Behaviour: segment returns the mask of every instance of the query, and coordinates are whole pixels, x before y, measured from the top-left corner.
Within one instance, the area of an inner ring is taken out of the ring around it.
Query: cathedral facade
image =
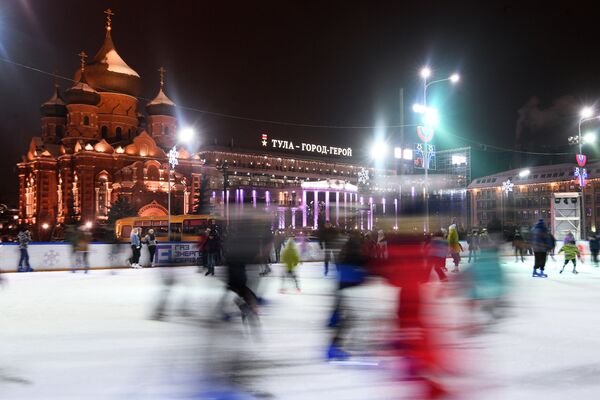
[[[41,134],[32,139],[27,153],[17,165],[19,180],[19,218],[21,223],[38,226],[54,227],[69,221],[94,222],[106,220],[112,203],[119,197],[125,197],[142,215],[166,214],[168,183],[167,151],[174,145],[178,125],[175,113],[175,105],[164,92],[162,67],[159,91],[155,98],[146,104],[139,104],[138,98],[141,82],[140,76],[118,54],[112,40],[110,14],[107,19],[106,36],[100,49],[90,62],[85,61],[85,53],[80,53],[81,65],[74,77],[75,84],[62,92],[57,85],[51,98],[41,105]],[[174,209],[182,213],[190,211],[192,175],[198,181],[202,170],[198,160],[193,160],[192,155],[181,149],[179,153],[179,164],[171,179],[171,193]]]

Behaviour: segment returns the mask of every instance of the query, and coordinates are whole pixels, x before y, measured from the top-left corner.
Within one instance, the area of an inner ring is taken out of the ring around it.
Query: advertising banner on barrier
[[[28,250],[29,256],[29,263],[34,270],[67,270],[73,267],[76,261],[70,244],[59,242],[46,242],[44,243],[30,243]],[[180,242],[176,243],[159,243],[156,250],[154,262],[155,266],[176,264],[189,265],[200,265],[202,254],[196,242]],[[128,260],[132,253],[130,245],[124,243],[120,244],[92,243],[89,247],[88,259],[91,268],[108,268],[129,267]],[[17,271],[20,254],[17,243],[5,243],[0,246],[0,271]],[[323,253],[319,246],[318,242],[302,242],[298,244],[302,261],[317,261],[323,259]],[[150,265],[149,255],[147,247],[143,246],[141,251],[140,264],[145,267]],[[276,259],[272,254],[272,260]]]

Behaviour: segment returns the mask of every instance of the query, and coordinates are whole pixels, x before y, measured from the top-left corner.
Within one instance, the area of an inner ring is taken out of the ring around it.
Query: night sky
[[[463,78],[458,86],[438,85],[431,90],[431,102],[439,108],[443,119],[435,141],[439,148],[473,145],[486,161],[473,166],[474,177],[516,165],[519,159],[490,145],[513,149],[518,139],[525,150],[539,152],[575,152],[565,146],[568,136],[576,133],[579,108],[600,99],[600,66],[598,52],[598,18],[591,8],[575,2],[549,8],[550,2],[479,2],[485,4],[453,2],[311,1],[242,2],[188,1],[87,1],[3,0],[0,4],[0,57],[70,78],[78,67],[77,53],[84,49],[92,58],[101,45],[105,34],[103,10],[109,7],[114,11],[112,36],[120,56],[143,77],[142,97],[152,98],[158,90],[158,68],[162,65],[167,69],[166,92],[178,105],[242,117],[317,125],[356,126],[393,125],[399,124],[399,89],[405,88],[406,124],[416,122],[411,107],[420,94],[419,68],[428,63],[440,79],[457,70]],[[18,187],[14,165],[25,152],[32,136],[39,135],[39,105],[51,96],[54,78],[0,61],[0,177],[3,189],[0,200],[15,205]],[[259,133],[267,130],[272,137],[305,139],[317,143],[365,148],[375,135],[375,129],[332,129],[289,126],[219,117],[199,112],[185,111],[182,116],[184,123],[195,125],[203,141],[211,144],[216,137],[223,145],[233,138],[236,145],[257,148]],[[564,161],[560,156],[523,156],[520,165]],[[399,129],[380,129],[391,138]],[[406,131],[408,141],[417,135],[409,127]],[[64,89],[70,82],[58,80]]]

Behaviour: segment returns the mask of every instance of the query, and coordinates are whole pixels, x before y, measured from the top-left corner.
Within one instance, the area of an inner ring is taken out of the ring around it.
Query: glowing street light
[[[422,68],[420,72],[420,76],[424,79],[426,79],[430,77],[431,75],[431,69],[428,67],[426,66]]]
[[[593,110],[591,107],[587,107],[587,105],[585,108],[584,106],[580,112],[580,117],[583,118],[590,118],[593,114]]]
[[[42,229],[47,230],[49,228],[49,224],[47,223],[43,223],[42,225]]]
[[[460,79],[460,78],[459,74],[455,73],[451,75],[449,79],[451,83],[458,83]]]
[[[595,132],[588,132],[583,135],[583,141],[588,144],[594,143],[596,141],[597,137]]]
[[[423,113],[425,111],[426,107],[421,104],[415,103],[412,108],[415,113]]]
[[[371,158],[376,159],[384,158],[386,155],[388,150],[388,146],[386,142],[382,141],[376,141],[372,146],[370,150],[370,152]]]
[[[192,140],[195,135],[195,133],[194,129],[190,127],[185,127],[187,128],[182,128],[178,133],[178,141],[182,143],[188,143]]]
[[[430,127],[436,127],[439,121],[439,115],[438,110],[434,108],[429,107],[425,110],[423,118],[424,125]]]

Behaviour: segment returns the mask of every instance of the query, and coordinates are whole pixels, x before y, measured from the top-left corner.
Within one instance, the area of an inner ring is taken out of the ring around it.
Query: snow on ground
[[[357,316],[356,328],[348,338],[348,347],[364,361],[381,362],[378,367],[328,364],[323,357],[329,333],[324,326],[333,300],[331,294],[336,280],[323,277],[321,263],[305,263],[300,268],[302,293],[279,294],[280,279],[274,276],[261,280],[261,291],[270,302],[263,310],[260,332],[252,334],[235,315],[230,322],[219,321],[215,316],[216,305],[223,292],[221,280],[198,274],[193,266],[174,269],[180,283],[172,292],[170,312],[166,321],[153,321],[149,317],[162,288],[159,269],[107,271],[98,269],[89,273],[47,272],[5,275],[8,282],[0,292],[0,399],[215,399],[226,383],[233,384],[254,396],[228,398],[285,399],[414,399],[415,384],[395,380],[387,359],[381,357],[372,344],[384,341],[385,329],[394,310],[395,290],[376,280],[350,293],[351,306]],[[600,300],[600,271],[588,263],[579,267],[581,274],[558,273],[560,261],[549,261],[549,279],[531,278],[531,258],[520,264],[509,258],[503,260],[512,283],[507,318],[479,335],[466,334],[459,329],[466,316],[462,303],[451,289],[456,284],[430,283],[432,299],[441,311],[439,318],[445,326],[445,337],[458,351],[454,366],[457,376],[446,378],[447,382],[462,389],[455,399],[590,399],[600,397],[600,323],[596,313]],[[230,300],[227,309],[235,310]]]

